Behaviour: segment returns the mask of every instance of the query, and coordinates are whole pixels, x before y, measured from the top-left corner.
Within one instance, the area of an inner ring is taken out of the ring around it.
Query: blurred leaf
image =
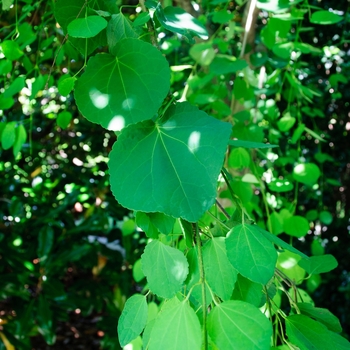
[[[298,263],[304,270],[310,274],[316,274],[325,273],[330,271],[334,269],[338,266],[338,261],[333,257],[335,256],[328,254],[324,255],[314,256],[311,257],[307,260],[302,260]]]
[[[336,14],[332,12],[328,11],[316,11],[311,15],[310,22],[316,24],[326,25],[335,24],[343,20],[343,17]]]

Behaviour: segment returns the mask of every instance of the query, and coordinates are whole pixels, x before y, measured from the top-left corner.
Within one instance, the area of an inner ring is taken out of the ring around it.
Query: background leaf
[[[107,27],[107,21],[103,17],[97,16],[89,16],[82,18],[78,18],[69,23],[68,28],[67,26],[68,34],[73,37],[82,38],[90,38],[96,36],[100,32]]]
[[[338,261],[333,257],[335,256],[328,254],[324,255],[314,256],[310,257],[308,260],[300,260],[298,264],[310,274],[314,274],[325,273],[330,271],[334,269],[338,266]]]
[[[322,11],[317,11],[312,14],[310,20],[311,23],[325,25],[335,24],[343,20],[343,17],[338,15],[334,13],[329,11],[325,11],[321,10]]]

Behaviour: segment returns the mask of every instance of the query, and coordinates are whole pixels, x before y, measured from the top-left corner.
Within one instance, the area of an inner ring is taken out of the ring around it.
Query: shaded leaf
[[[68,34],[73,37],[80,38],[90,38],[96,36],[100,32],[107,27],[107,21],[103,17],[97,16],[86,16],[88,17],[74,19],[72,22],[70,22],[67,28]]]
[[[330,271],[334,269],[338,266],[338,261],[333,257],[335,256],[328,254],[324,255],[314,256],[311,257],[307,260],[302,259],[304,260],[299,261],[299,266],[301,266],[307,273],[312,274],[316,274],[325,273]]]

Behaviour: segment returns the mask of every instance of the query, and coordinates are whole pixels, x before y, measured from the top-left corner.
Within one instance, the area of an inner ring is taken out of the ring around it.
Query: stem
[[[198,258],[200,273],[200,280],[202,287],[202,299],[203,321],[203,338],[204,350],[208,350],[208,339],[206,325],[207,313],[206,300],[206,296],[205,277],[204,266],[202,252],[202,245],[201,238],[199,234],[198,223],[196,223],[195,225],[194,223],[196,245],[197,245],[198,250]]]
[[[157,47],[158,49],[158,45],[155,29],[154,27],[152,18],[150,18],[150,19],[147,23],[148,33],[149,31],[151,41],[153,46]],[[139,3],[140,6],[142,10],[142,12],[148,12],[146,7],[145,4],[145,0],[140,0]]]

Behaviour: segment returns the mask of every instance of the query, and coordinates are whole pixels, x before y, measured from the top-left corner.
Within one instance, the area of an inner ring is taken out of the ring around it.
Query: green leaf
[[[280,131],[282,132],[286,132],[291,129],[294,125],[296,121],[296,118],[292,117],[289,113],[286,113],[277,123],[277,125]]]
[[[319,214],[320,221],[324,224],[326,225],[330,225],[332,223],[333,219],[333,215],[328,211],[321,211]]]
[[[78,78],[72,77],[68,77],[65,79],[63,79],[59,81],[58,86],[58,90],[61,95],[66,97],[74,88],[75,83],[77,79]]]
[[[300,255],[289,251],[285,251],[278,254],[277,267],[280,270],[290,279],[296,284],[298,284],[302,283],[305,276],[305,272],[298,264],[298,263],[301,259]]]
[[[133,27],[142,26],[147,23],[150,19],[150,16],[149,12],[141,12],[132,23],[132,25]]]
[[[198,317],[192,308],[189,306],[187,300],[180,303],[172,303],[172,305],[162,309],[155,321],[151,332],[148,350],[158,350],[162,349],[173,350],[196,350],[201,348],[201,329]]]
[[[56,336],[53,325],[53,321],[52,312],[49,304],[46,298],[43,294],[40,294],[38,300],[38,307],[36,315],[36,322],[40,333],[43,337],[48,345],[53,345],[56,340]]]
[[[326,326],[329,330],[338,333],[342,332],[342,328],[338,318],[332,314],[329,310],[322,308],[318,308],[309,303],[297,303],[297,305],[302,314],[303,314],[312,318],[313,318]]]
[[[242,301],[226,301],[213,308],[208,317],[208,333],[211,339],[219,349],[241,350],[244,349],[256,349],[265,350],[270,348],[270,344],[272,333],[272,328],[269,321],[257,308],[252,305]]]
[[[110,130],[120,130],[129,124],[152,118],[159,108],[168,92],[170,84],[170,70],[167,62],[160,52],[150,44],[136,39],[127,38],[122,40],[117,43],[114,50],[116,57],[109,54],[98,54],[90,59],[85,71],[76,84],[75,91],[75,97],[79,110],[89,121],[100,124]]]
[[[54,239],[54,232],[51,226],[46,225],[44,226],[43,226],[39,232],[38,239],[38,247],[37,252],[38,258],[42,259],[40,260],[45,260],[49,254],[52,248]]]
[[[118,334],[120,345],[123,347],[140,335],[146,324],[148,315],[148,309],[145,295],[135,294],[126,301],[126,302],[123,310],[118,322]]]
[[[280,247],[293,253],[298,255],[302,258],[307,260],[309,257],[295,248],[269,232],[259,228],[259,231],[270,241]]]
[[[164,117],[155,123],[151,121],[144,122],[129,126],[121,133],[110,154],[109,166],[111,179],[111,189],[117,200],[126,208],[148,212],[160,212],[176,218],[180,217],[191,222],[195,222],[214,204],[216,193],[216,183],[222,164],[228,138],[231,131],[231,125],[219,121],[209,116],[188,103],[184,102],[170,107]],[[133,188],[137,189],[138,196],[131,196],[129,191]]]
[[[142,270],[142,264],[141,259],[139,259],[134,263],[132,272],[134,280],[137,282],[138,282],[142,281],[145,277]]]
[[[134,30],[130,22],[123,14],[119,13],[119,14],[112,15],[112,19],[109,22],[107,28],[107,39],[109,50],[112,55],[115,55],[116,46],[119,41],[125,38],[138,38],[138,34]]]
[[[231,56],[225,55],[216,55],[216,56],[210,65],[210,72],[216,75],[228,74],[229,73],[234,73],[247,67],[248,65],[246,61],[242,59],[237,59]]]
[[[215,52],[213,47],[211,43],[199,43],[192,46],[189,52],[190,56],[198,63],[203,66],[208,66],[213,60],[215,56]]]
[[[212,17],[212,18],[213,23],[217,23],[222,24],[229,22],[234,16],[234,13],[230,13],[226,10],[215,11]]]
[[[2,0],[2,10],[5,11],[10,9],[14,2],[14,0]]]
[[[298,346],[302,350],[314,349],[321,350],[338,349],[336,350],[350,349],[350,345],[348,341],[337,334],[327,330],[327,328],[322,324],[304,315],[297,314],[287,317],[286,322],[286,331],[289,341]]]
[[[23,52],[16,41],[8,40],[4,40],[0,45],[1,48],[3,53],[8,60],[13,61],[18,60],[23,54]]]
[[[27,137],[27,133],[25,127],[22,125],[24,124],[20,124],[16,127],[15,132],[16,138],[14,143],[13,146],[13,153],[15,158],[20,151],[23,145],[26,141]]]
[[[251,160],[250,153],[243,148],[239,147],[232,149],[232,150],[228,159],[228,164],[230,167],[237,168],[249,167]]]
[[[266,284],[273,276],[277,259],[277,252],[273,246],[261,233],[255,226],[243,224],[239,224],[230,230],[226,239],[226,245],[228,258],[235,269],[245,277],[256,283]]]
[[[284,231],[288,234],[292,236],[300,238],[301,237],[305,236],[308,232],[310,228],[310,226],[308,220],[301,216],[298,216],[294,215],[290,217],[285,219],[283,225]]]
[[[57,124],[60,128],[65,129],[68,127],[71,122],[72,118],[72,114],[71,113],[67,111],[62,111],[64,112],[59,113],[57,117]]]
[[[172,298],[181,288],[185,280],[188,273],[188,262],[182,252],[174,248],[165,245],[158,240],[154,240],[147,245],[141,258],[142,262],[142,270],[147,279],[148,284],[151,291],[161,297],[166,298]]]
[[[240,140],[229,140],[229,145],[234,147],[251,148],[261,149],[266,148],[272,148],[279,147],[278,145],[268,144],[266,144],[255,142]]]
[[[203,247],[203,257],[205,273],[205,278],[213,292],[219,296],[223,300],[229,300],[231,296],[237,277],[237,272],[235,271],[227,257],[224,237],[211,238]]]
[[[107,27],[108,22],[102,17],[98,16],[86,16],[88,17],[74,19],[73,21],[68,24],[67,30],[69,35],[76,38],[90,38],[95,36]]]
[[[321,10],[322,11],[317,11],[312,14],[310,20],[310,22],[315,24],[326,25],[335,24],[343,20],[344,18],[334,13],[329,11]]]
[[[157,18],[163,27],[167,30],[184,35],[191,43],[193,36],[197,36],[204,40],[208,39],[208,33],[205,27],[201,22],[185,11],[181,8],[177,7],[169,6],[163,9],[159,6],[157,6],[155,14],[156,14]]]
[[[132,219],[127,219],[122,222],[121,229],[123,236],[127,236],[132,234],[134,233],[136,229],[136,225],[134,220]]]
[[[338,266],[338,261],[333,257],[335,256],[328,254],[324,255],[314,256],[311,257],[307,260],[302,259],[304,260],[299,261],[299,266],[301,266],[307,273],[312,274],[316,274],[325,273],[330,271],[334,269]]]
[[[157,228],[152,222],[148,214],[140,211],[137,211],[135,217],[137,226],[141,228],[149,238],[157,239],[159,234],[159,232]]]
[[[319,167],[316,164],[312,163],[301,163],[294,167],[293,172],[293,178],[297,181],[306,185],[312,186],[313,185],[317,182],[321,174]]]
[[[276,179],[267,184],[269,188],[272,191],[279,192],[277,193],[287,192],[293,190],[294,186],[293,183],[286,179]]]
[[[238,274],[237,279],[232,295],[232,299],[244,301],[253,305],[257,307],[261,307],[264,302],[262,302],[264,296],[262,286],[260,283],[256,283],[251,281],[240,274]]]
[[[136,222],[139,227],[144,230],[147,236],[151,238],[158,238],[158,232],[165,234],[170,234],[174,226],[175,219],[166,215],[162,213],[152,213],[136,212]]]
[[[21,91],[25,86],[25,77],[23,76],[21,76],[16,78],[4,92],[2,96],[6,98],[11,97],[15,95]]]
[[[1,144],[3,149],[6,150],[7,150],[13,146],[15,142],[16,138],[16,132],[15,130],[16,126],[16,122],[8,122],[3,129],[1,137]]]

